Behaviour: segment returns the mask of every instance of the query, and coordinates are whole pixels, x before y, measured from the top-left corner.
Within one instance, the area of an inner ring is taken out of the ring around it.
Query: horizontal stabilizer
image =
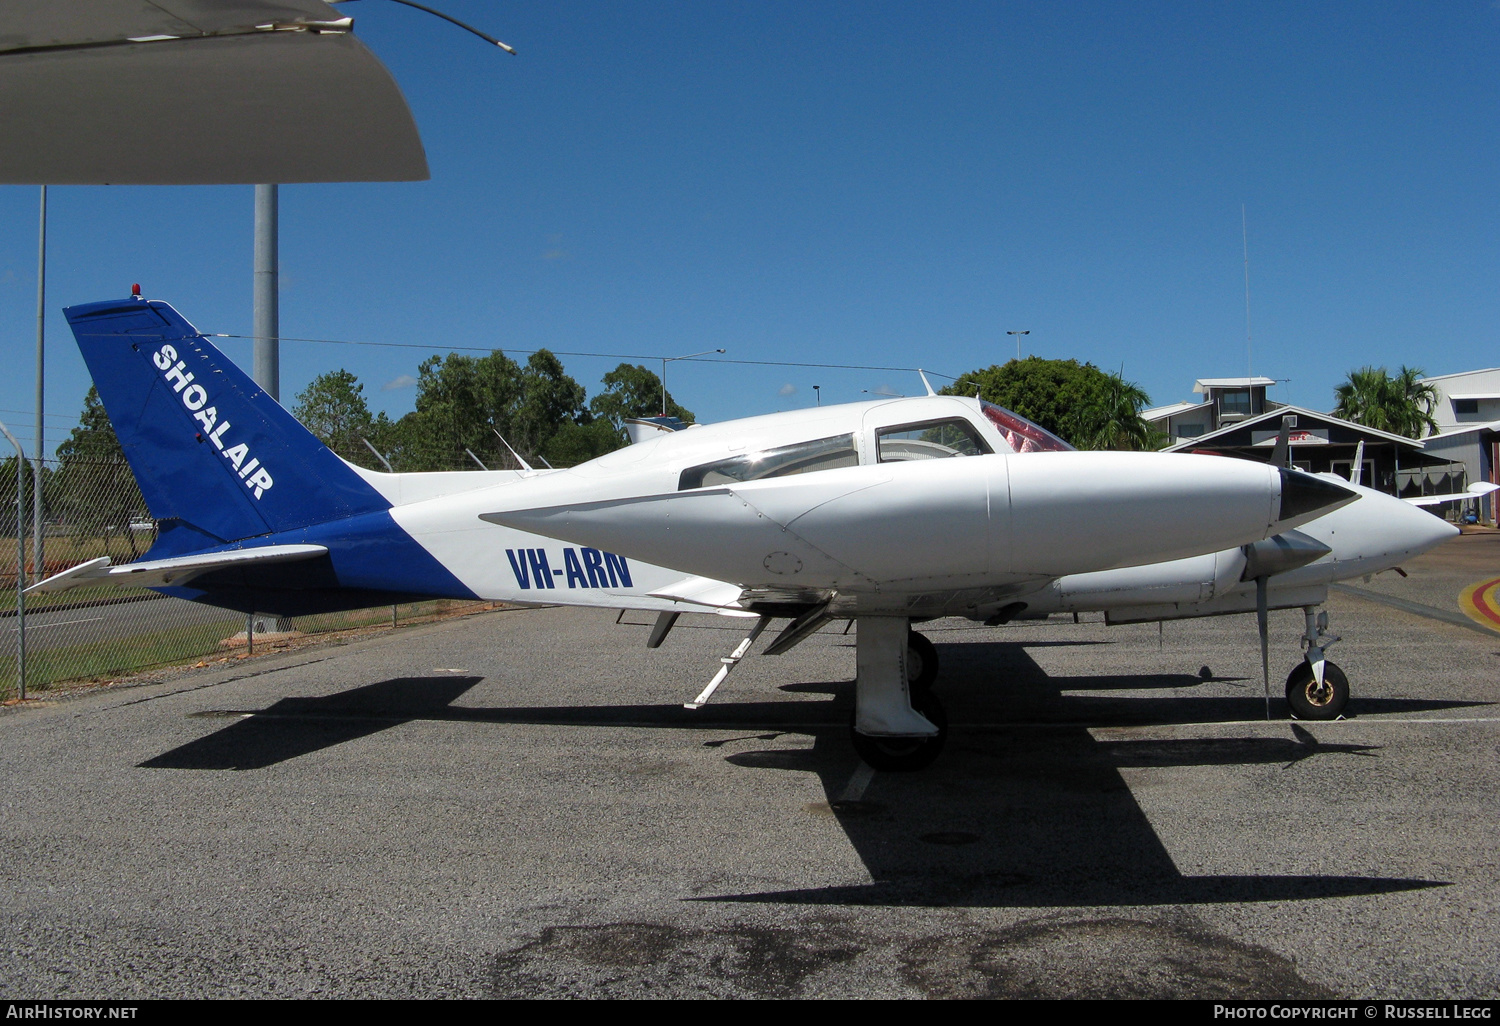
[[[108,556],[96,558],[49,577],[25,589],[25,594],[59,592],[86,585],[105,585],[148,588],[180,585],[193,578],[210,571],[310,559],[325,555],[329,550],[323,545],[286,544],[137,562],[115,567]]]
[[[1461,501],[1480,498],[1500,489],[1500,485],[1486,482],[1477,482],[1470,485],[1467,492],[1413,497],[1403,500],[1413,505],[1423,507],[1439,505],[1449,502]]]

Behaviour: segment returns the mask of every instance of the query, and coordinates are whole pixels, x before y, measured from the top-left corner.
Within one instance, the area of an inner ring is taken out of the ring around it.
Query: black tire
[[[912,691],[911,706],[938,727],[938,734],[930,738],[903,738],[875,737],[862,734],[851,726],[851,740],[858,755],[875,770],[890,772],[911,772],[924,769],[936,759],[944,747],[948,731],[948,722],[942,703],[930,692]]]
[[[1293,716],[1302,720],[1334,720],[1343,714],[1350,696],[1349,682],[1343,671],[1333,662],[1324,662],[1324,688],[1318,688],[1310,665],[1304,660],[1292,670],[1287,679],[1286,696]]]
[[[912,692],[931,690],[936,682],[939,671],[939,660],[934,644],[922,634],[912,631],[908,634],[908,650],[907,663],[908,685]]]

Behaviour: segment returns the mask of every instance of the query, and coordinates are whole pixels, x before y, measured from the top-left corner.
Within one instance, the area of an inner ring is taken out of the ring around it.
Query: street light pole
[[[722,348],[683,356],[667,358],[662,358],[662,369],[661,380],[662,392],[661,417],[667,417],[667,409],[666,367],[669,362],[692,359],[703,356],[714,354],[724,354],[726,350]]]
[[[271,398],[279,401],[279,293],[278,186],[274,184],[255,185],[253,304],[253,379]]]
[[[818,407],[821,407],[821,401],[820,386],[815,384],[813,387]]]
[[[41,486],[43,469],[44,445],[44,362],[45,270],[47,210],[47,185],[41,185],[40,193],[36,354],[35,438],[33,460],[33,582],[41,581],[44,576],[43,499]]]
[[[1008,335],[1016,337],[1017,351],[1017,360],[1021,360],[1021,337],[1031,334],[1029,328],[1028,330],[1012,331],[1007,331]]]
[[[279,320],[278,185],[258,183],[255,187],[253,323],[253,380],[272,398],[279,401]],[[454,17],[412,0],[392,0],[397,3],[431,14],[465,30],[512,55],[517,54],[514,48]]]

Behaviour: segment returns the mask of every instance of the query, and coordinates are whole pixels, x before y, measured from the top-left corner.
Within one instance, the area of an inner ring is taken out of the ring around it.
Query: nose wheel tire
[[[934,645],[922,634],[912,631],[908,635],[907,670],[908,685],[912,692],[931,690],[937,679],[939,668],[938,656]]]
[[[1320,688],[1317,683],[1311,666],[1304,661],[1296,666],[1289,675],[1286,684],[1286,696],[1293,715],[1300,720],[1334,720],[1343,714],[1351,695],[1348,680],[1342,669],[1332,662],[1324,662],[1324,685]]]
[[[851,740],[859,757],[877,771],[910,772],[926,768],[939,756],[946,742],[948,723],[945,711],[940,701],[931,693],[913,689],[910,698],[912,708],[924,716],[938,728],[938,734],[932,737],[880,737],[861,734],[851,726]]]

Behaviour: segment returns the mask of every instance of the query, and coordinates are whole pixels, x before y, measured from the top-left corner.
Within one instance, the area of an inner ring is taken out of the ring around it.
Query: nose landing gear
[[[1307,606],[1303,608],[1306,626],[1301,642],[1305,660],[1294,668],[1287,678],[1286,695],[1293,717],[1306,720],[1335,720],[1342,716],[1350,696],[1349,682],[1342,669],[1325,657],[1326,650],[1342,639],[1328,632],[1328,615],[1326,611],[1316,612],[1315,606]]]

